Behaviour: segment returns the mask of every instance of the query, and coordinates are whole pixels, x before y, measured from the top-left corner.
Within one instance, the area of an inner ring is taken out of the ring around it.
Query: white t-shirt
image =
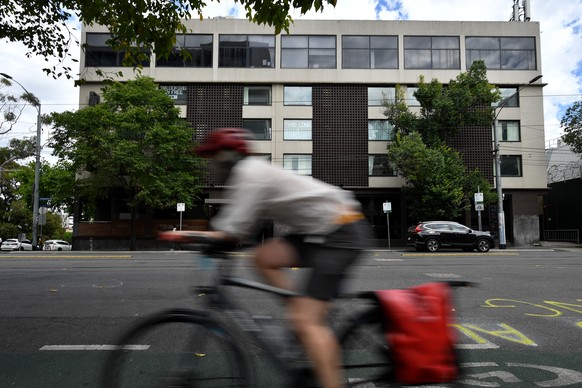
[[[360,205],[354,197],[352,193],[307,176],[302,176],[290,171],[278,168],[259,158],[248,157],[235,164],[227,183],[230,187],[228,194],[229,203],[221,208],[219,213],[211,222],[213,229],[222,231],[240,238],[251,236],[257,219],[269,219],[290,226],[295,233],[314,234],[327,234],[340,227],[336,222],[344,208],[360,209]]]

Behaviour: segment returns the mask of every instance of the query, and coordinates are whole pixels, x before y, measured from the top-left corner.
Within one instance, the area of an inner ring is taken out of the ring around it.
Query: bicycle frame
[[[203,287],[195,287],[196,293],[203,293],[209,296],[205,301],[206,307],[219,311],[221,316],[226,316],[233,323],[236,328],[248,333],[254,342],[274,360],[281,370],[285,371],[293,381],[303,376],[300,372],[310,371],[309,365],[299,358],[292,360],[282,357],[273,340],[266,336],[261,323],[248,311],[238,303],[235,296],[230,295],[232,291],[228,290],[229,287],[250,289],[261,292],[265,292],[284,299],[300,295],[295,292],[286,290],[248,279],[231,275],[234,264],[229,261],[234,260],[228,252],[216,252],[212,254],[206,254],[209,258],[219,261],[215,278],[212,285]]]

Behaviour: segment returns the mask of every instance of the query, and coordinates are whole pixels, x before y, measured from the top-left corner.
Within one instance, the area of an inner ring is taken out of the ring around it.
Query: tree
[[[446,145],[446,141],[466,126],[489,126],[492,120],[493,109],[490,105],[501,97],[498,89],[489,84],[486,75],[486,68],[483,61],[475,61],[467,72],[460,74],[446,86],[435,79],[427,84],[421,76],[418,90],[413,94],[421,105],[420,113],[411,112],[407,104],[402,90],[397,85],[395,101],[383,101],[384,113],[393,127],[393,141],[388,148],[388,155],[407,184],[404,190],[409,206],[409,214],[417,220],[431,218],[457,218],[463,209],[471,205],[471,200],[478,187],[485,193],[485,203],[492,201],[496,198],[490,191],[491,186],[478,170],[465,171],[460,154]]]
[[[158,209],[168,208],[181,201],[191,206],[200,188],[196,181],[200,173],[201,161],[192,151],[192,130],[179,115],[179,109],[174,106],[171,98],[148,77],[140,77],[126,83],[112,83],[103,89],[103,103],[73,112],[52,113],[51,120],[54,130],[50,145],[57,157],[71,161],[71,168],[82,173],[78,181],[79,193],[89,199],[107,196],[117,189],[123,191],[131,217],[131,249],[135,249],[136,229],[136,218],[139,208]]]
[[[464,176],[464,169],[462,161],[458,152],[443,144],[435,148],[429,148],[423,141],[421,136],[417,131],[407,135],[399,134],[389,148],[388,158],[395,163],[400,175],[404,177],[406,184],[403,189],[406,196],[409,210],[409,215],[416,220],[456,218],[460,213],[462,208]]]
[[[486,75],[486,67],[483,61],[474,61],[468,71],[460,74],[446,86],[436,79],[427,84],[421,75],[418,90],[413,94],[421,105],[420,114],[415,114],[409,110],[402,92],[397,90],[395,101],[384,101],[385,114],[397,132],[411,133],[417,131],[421,134],[424,142],[430,146],[445,141],[467,125],[490,125],[492,120],[492,103],[500,99],[499,90],[488,82]]]
[[[4,135],[11,131],[14,126],[18,121],[27,103],[37,107],[40,101],[32,93],[26,92],[19,96],[17,96],[7,93],[3,93],[1,90],[12,85],[11,81],[3,76],[0,76],[0,135]]]
[[[570,107],[566,111],[561,120],[561,125],[564,129],[565,133],[562,137],[564,142],[572,147],[573,153],[582,154],[582,101],[577,101]]]
[[[175,42],[175,32],[183,33],[188,32],[182,21],[186,19],[191,19],[193,14],[202,19],[206,0],[136,0],[129,2],[113,2],[105,0],[67,0],[53,1],[31,0],[0,0],[0,38],[23,43],[29,51],[27,55],[39,55],[46,58],[57,57],[58,64],[42,70],[56,78],[64,75],[69,79],[73,77],[71,68],[62,64],[66,59],[71,58],[70,49],[72,45],[79,44],[68,25],[75,17],[87,25],[97,24],[106,26],[113,36],[108,43],[114,48],[126,51],[125,64],[135,66],[143,61],[145,53],[154,52],[160,57],[168,57]],[[289,15],[291,8],[298,8],[302,15],[311,9],[322,10],[324,6],[336,4],[337,0],[282,0],[274,1],[252,0],[234,0],[245,8],[247,18],[252,22],[272,26],[277,34],[287,29],[292,21]]]

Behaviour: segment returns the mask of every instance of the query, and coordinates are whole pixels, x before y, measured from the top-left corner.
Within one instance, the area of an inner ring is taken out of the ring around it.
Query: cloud
[[[547,140],[559,137],[562,132],[559,126],[561,115],[574,101],[582,99],[582,0],[562,0],[558,2],[551,2],[543,0],[531,0],[531,21],[539,21],[541,32],[542,66],[543,82],[547,84],[544,91],[545,136]],[[322,13],[311,11],[302,16],[295,10],[291,15],[296,19],[408,20],[508,21],[512,14],[512,2],[507,0],[470,1],[463,0],[338,0],[336,8],[328,4]],[[71,110],[78,108],[78,91],[71,80],[64,79],[54,80],[40,70],[48,65],[43,58],[35,57],[27,58],[25,48],[19,44],[5,41],[0,41],[0,71],[9,74],[19,81],[31,92],[40,97],[43,112]],[[245,18],[244,8],[232,0],[223,0],[219,2],[208,0],[203,17],[229,16],[239,18]],[[14,135],[20,136],[34,134],[36,118],[34,108],[28,108],[25,120]],[[78,64],[72,64],[74,71],[78,68]],[[7,141],[5,136],[0,143]]]

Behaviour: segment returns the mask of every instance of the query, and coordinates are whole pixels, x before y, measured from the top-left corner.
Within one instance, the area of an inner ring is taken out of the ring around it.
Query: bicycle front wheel
[[[103,373],[102,386],[109,388],[142,387],[194,387],[198,388],[223,387],[246,387],[250,385],[246,372],[245,356],[235,340],[235,336],[221,324],[204,313],[193,310],[174,310],[158,314],[139,323],[122,337],[106,361]]]
[[[378,387],[389,386],[392,379],[392,364],[390,360],[390,350],[385,340],[381,312],[379,308],[372,308],[350,320],[348,325],[339,333],[338,338],[342,349],[343,365],[346,384],[351,387],[367,387],[371,386]]]

